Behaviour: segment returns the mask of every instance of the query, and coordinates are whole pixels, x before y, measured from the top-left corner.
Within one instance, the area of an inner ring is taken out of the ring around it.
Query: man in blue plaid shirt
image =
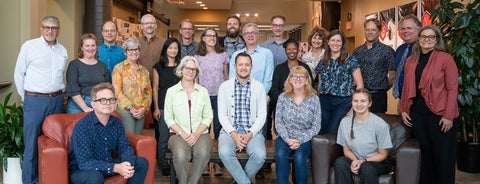
[[[245,53],[239,53],[235,58],[235,64],[236,76],[231,78],[220,86],[218,94],[218,113],[219,119],[222,129],[220,133],[218,145],[219,155],[225,167],[232,175],[234,179],[234,183],[243,183],[247,184],[251,183],[251,178],[255,176],[265,161],[266,156],[265,139],[262,133],[262,128],[265,122],[267,112],[266,109],[266,94],[262,83],[250,77],[250,74],[253,66],[251,56]],[[236,152],[245,150],[250,158],[243,169],[236,157]]]

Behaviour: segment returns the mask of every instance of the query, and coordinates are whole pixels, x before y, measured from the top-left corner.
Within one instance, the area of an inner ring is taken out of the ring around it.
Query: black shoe
[[[170,176],[170,169],[168,166],[167,168],[163,168],[162,171],[162,175],[165,176]]]

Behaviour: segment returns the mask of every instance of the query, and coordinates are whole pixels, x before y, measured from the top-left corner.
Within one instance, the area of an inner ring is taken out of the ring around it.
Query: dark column
[[[86,33],[94,33],[99,41],[100,42],[96,44],[100,44],[103,43],[103,39],[101,35],[101,30],[102,26],[105,21],[112,20],[112,16],[113,0],[85,0],[85,16],[83,20],[84,20],[84,28],[83,32]]]

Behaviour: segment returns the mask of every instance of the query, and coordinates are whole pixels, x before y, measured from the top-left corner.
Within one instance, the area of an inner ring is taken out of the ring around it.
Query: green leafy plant
[[[442,32],[443,36],[448,52],[453,55],[459,71],[459,76],[458,80],[459,84],[458,104],[459,104],[460,115],[457,119],[460,125],[459,134],[459,139],[465,142],[479,142],[480,118],[480,8],[480,1],[476,0],[459,1],[445,0],[440,0],[439,6],[432,14],[433,24],[437,25]]]
[[[23,138],[23,111],[22,106],[15,104],[9,105],[9,101],[12,94],[13,93],[9,93],[5,98],[3,104],[0,104],[0,157],[1,157],[0,161],[4,161],[7,157],[17,157],[22,158],[24,149]],[[7,168],[5,164],[7,164],[6,162],[2,162],[4,163],[4,168]]]

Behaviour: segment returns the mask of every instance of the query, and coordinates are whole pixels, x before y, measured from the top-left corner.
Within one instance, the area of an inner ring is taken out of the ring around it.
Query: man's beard
[[[229,29],[228,33],[228,37],[231,38],[236,38],[239,34],[240,33],[237,29],[236,31],[232,33],[232,31],[231,33]]]

